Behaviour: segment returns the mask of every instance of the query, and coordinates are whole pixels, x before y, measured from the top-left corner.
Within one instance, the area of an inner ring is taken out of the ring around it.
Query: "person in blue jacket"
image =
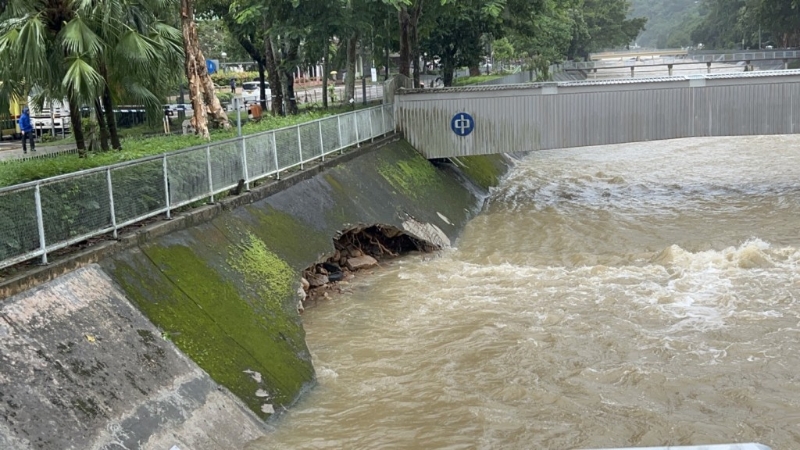
[[[25,106],[19,119],[18,120],[20,130],[22,134],[23,153],[27,153],[27,141],[30,140],[31,151],[35,153],[35,136],[34,129],[31,122],[29,107]]]

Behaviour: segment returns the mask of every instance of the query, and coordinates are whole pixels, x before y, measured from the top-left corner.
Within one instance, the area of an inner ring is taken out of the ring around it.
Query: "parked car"
[[[244,82],[242,86],[242,98],[245,103],[257,103],[261,101],[260,92],[260,81],[252,81],[250,82]],[[269,84],[265,82],[265,91],[266,99],[268,106],[271,101],[271,90]]]

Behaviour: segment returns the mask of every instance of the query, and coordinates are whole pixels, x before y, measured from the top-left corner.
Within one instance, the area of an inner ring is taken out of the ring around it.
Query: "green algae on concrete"
[[[282,301],[291,295],[296,276],[292,268],[275,254],[268,250],[264,242],[249,232],[246,241],[238,246],[241,253],[240,259],[230,258],[228,264],[244,276],[246,283],[253,285],[260,285],[259,296],[266,302],[266,306],[270,309],[281,307]]]
[[[383,161],[377,168],[378,173],[396,189],[401,193],[416,198],[425,190],[435,186],[440,180],[439,176],[435,167],[428,161],[420,156],[400,160],[390,161]],[[397,145],[399,147],[406,146],[410,147],[410,144],[405,143]]]
[[[106,266],[132,301],[185,353],[210,375],[217,382],[229,389],[260,417],[265,418],[271,415],[263,409],[264,405],[287,406],[294,402],[307,385],[314,381],[314,372],[305,346],[304,331],[300,323],[287,316],[285,309],[271,304],[284,296],[292,303],[291,283],[286,283],[287,267],[279,265],[278,273],[285,276],[273,285],[282,288],[267,299],[245,299],[230,277],[222,275],[187,245],[151,245],[145,247],[141,258],[118,259]],[[241,275],[256,284],[255,291],[265,292],[253,275],[274,271],[258,267],[265,262],[262,244],[255,240],[240,246],[230,244],[227,250],[228,258],[247,262],[238,265],[246,271]],[[260,390],[268,392],[268,399],[255,394]]]
[[[271,252],[280,256],[293,268],[299,272],[309,265],[310,261],[316,261],[322,254],[333,251],[332,236],[321,233],[287,212],[278,210],[265,203],[257,206],[251,205],[246,207],[249,214],[257,220],[249,229],[253,236],[259,238]],[[296,278],[299,280],[299,273]]]
[[[504,155],[482,155],[478,156],[471,156],[454,158],[459,169],[472,181],[485,190],[498,185],[501,177],[505,174],[508,166],[504,159]]]

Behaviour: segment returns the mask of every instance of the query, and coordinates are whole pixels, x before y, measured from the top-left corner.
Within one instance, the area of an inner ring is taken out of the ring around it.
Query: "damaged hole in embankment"
[[[301,282],[302,286],[298,291],[301,297],[299,307],[301,311],[310,304],[316,303],[319,299],[328,297],[328,291],[333,290],[338,291],[338,284],[351,280],[357,272],[378,266],[380,262],[414,252],[430,253],[441,249],[438,245],[418,239],[395,227],[386,225],[371,225],[351,228],[342,231],[338,238],[334,239],[334,254],[304,270]]]

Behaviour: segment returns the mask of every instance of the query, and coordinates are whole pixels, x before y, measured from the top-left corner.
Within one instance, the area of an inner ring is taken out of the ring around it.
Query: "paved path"
[[[2,141],[0,144],[0,162],[19,159],[35,157],[74,149],[74,144],[58,145],[49,145],[45,146],[39,145],[36,146],[36,152],[31,152],[29,148],[28,154],[23,154],[22,149],[21,141]]]

